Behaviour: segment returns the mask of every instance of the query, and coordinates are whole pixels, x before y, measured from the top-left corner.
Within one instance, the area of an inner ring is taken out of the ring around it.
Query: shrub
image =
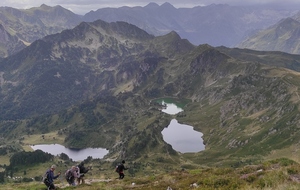
[[[219,168],[215,170],[214,173],[214,174],[219,175],[225,175],[233,172],[234,170],[231,168]]]
[[[257,176],[255,175],[248,175],[245,179],[244,177],[245,181],[246,181],[250,183],[253,183],[257,178]]]
[[[220,179],[216,179],[214,182],[214,187],[217,188],[227,186],[229,185],[230,181],[229,179],[219,178]]]
[[[299,172],[298,168],[287,168],[287,173],[290,175],[294,174],[298,174]]]
[[[31,178],[24,177],[22,180],[22,182],[32,182],[34,180]]]
[[[42,176],[35,176],[34,179],[36,181],[42,181]]]
[[[296,164],[296,162],[292,160],[285,158],[282,158],[278,159],[270,161],[270,163],[274,164],[278,164],[277,163],[281,165],[282,166],[287,166]]]

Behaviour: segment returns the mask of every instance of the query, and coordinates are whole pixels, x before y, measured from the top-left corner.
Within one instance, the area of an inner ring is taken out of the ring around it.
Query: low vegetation
[[[154,175],[149,174],[147,168],[144,168],[145,170],[134,176],[130,175],[129,171],[124,172],[126,175],[123,181],[115,178],[118,176],[113,170],[113,166],[110,170],[103,168],[99,170],[96,165],[86,176],[86,183],[75,187],[68,187],[65,180],[61,177],[56,180],[56,186],[62,189],[95,190],[99,189],[106,190],[119,190],[123,189],[150,190],[158,189],[165,190],[169,187],[173,190],[180,189],[193,189],[212,190],[216,189],[221,190],[237,189],[242,190],[275,190],[298,189],[300,188],[300,164],[294,161],[284,158],[267,161],[253,165],[248,165],[236,168],[230,167],[201,167],[197,169],[173,169],[168,172],[164,172]],[[32,190],[36,190],[45,189],[45,186],[40,181],[32,180],[29,175],[27,178],[23,177],[14,181],[6,179],[5,183],[0,186],[1,189],[10,189],[19,190],[23,189]],[[89,164],[95,163],[93,160]]]

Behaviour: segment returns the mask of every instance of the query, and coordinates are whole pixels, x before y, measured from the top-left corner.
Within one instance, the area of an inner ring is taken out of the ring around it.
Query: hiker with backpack
[[[124,169],[125,170],[129,169],[124,166],[125,162],[125,160],[122,160],[122,164],[121,162],[120,164],[116,166],[116,171],[119,175],[119,179],[123,179],[125,177],[124,173]]]
[[[76,186],[75,179],[76,178],[80,177],[79,176],[79,168],[75,166],[72,166],[72,168],[67,170],[65,173],[65,177],[67,181],[70,184],[68,185],[75,186]]]
[[[54,171],[56,168],[55,164],[54,166],[53,164],[50,169],[47,170],[43,177],[43,181],[46,186],[47,186],[47,190],[56,190],[56,186],[55,188],[53,181],[54,183],[54,179],[57,179],[60,175],[61,173],[59,172],[55,177],[54,172]]]
[[[84,184],[85,182],[84,178],[84,174],[85,174],[90,170],[85,167],[84,166],[84,162],[82,162],[77,166],[79,169],[78,174],[79,172],[79,177],[77,179],[77,184],[81,184],[79,183]]]

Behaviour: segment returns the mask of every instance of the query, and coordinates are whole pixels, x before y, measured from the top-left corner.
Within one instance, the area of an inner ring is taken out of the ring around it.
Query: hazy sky
[[[112,7],[131,6],[129,7],[138,6],[144,6],[151,2],[154,2],[160,5],[164,3],[164,2],[168,2],[175,6],[176,8],[185,7],[203,6],[212,4],[213,3],[218,4],[241,5],[252,5],[256,4],[260,5],[268,3],[276,5],[281,4],[285,6],[292,3],[295,8],[296,4],[300,7],[300,0],[0,0],[0,6],[5,6],[24,9],[41,6],[39,5],[44,4],[51,6],[59,5],[70,10],[75,13],[83,15],[91,10],[96,10],[100,8],[107,7]]]

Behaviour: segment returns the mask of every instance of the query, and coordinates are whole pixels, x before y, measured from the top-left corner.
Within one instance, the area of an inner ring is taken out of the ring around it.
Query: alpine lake
[[[172,119],[167,127],[163,129],[161,133],[162,133],[164,141],[172,146],[173,149],[179,152],[184,153],[192,153],[201,151],[205,149],[205,145],[203,144],[202,133],[194,130],[192,126],[187,125],[178,123],[177,119]],[[81,161],[85,159],[90,156],[93,158],[97,158],[102,159],[107,153],[108,155],[109,150],[102,148],[93,148],[77,149],[73,149],[67,148],[59,144],[41,144],[37,145],[30,146],[34,150],[40,149],[45,152],[49,153],[53,155],[58,155],[64,152],[68,157],[74,161]],[[154,100],[163,106],[161,111],[167,114],[174,115],[178,113],[183,112],[184,103],[179,103],[173,99],[169,98],[164,98]]]
[[[69,158],[73,160],[74,161],[82,161],[88,157],[90,156],[93,158],[97,158],[101,159],[102,158],[109,152],[107,149],[101,148],[91,148],[79,149],[75,149],[67,148],[62,145],[58,144],[41,144],[37,145],[31,146],[32,149],[35,150],[39,149],[45,152],[49,153],[53,155],[58,155],[62,153],[63,153],[69,156]]]
[[[172,146],[173,149],[179,152],[184,153],[193,153],[201,151],[205,149],[205,145],[203,144],[202,133],[194,130],[192,126],[187,125],[178,123],[177,119],[172,119],[167,127],[163,129],[162,133],[164,141]],[[162,104],[163,108],[161,111],[168,114],[172,115],[176,115],[176,114],[184,111],[183,109],[184,103],[181,103],[176,100],[176,101],[173,99],[168,98],[164,99],[159,99],[155,101],[161,104]]]

